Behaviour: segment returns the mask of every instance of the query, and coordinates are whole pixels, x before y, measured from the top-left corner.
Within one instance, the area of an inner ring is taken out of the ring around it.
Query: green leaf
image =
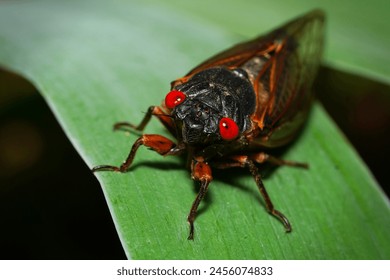
[[[278,168],[263,180],[276,207],[288,216],[293,226],[293,232],[287,235],[279,221],[267,214],[252,177],[244,170],[217,172],[195,222],[196,234],[194,241],[187,241],[188,229],[186,217],[197,190],[196,184],[192,182],[183,159],[170,157],[165,158],[145,149],[140,149],[132,168],[125,174],[105,172],[97,174],[127,257],[138,259],[390,259],[390,209],[388,201],[357,154],[331,121],[320,105],[316,103],[303,135],[282,156],[287,159],[310,162],[310,170],[284,167]],[[201,4],[197,1],[142,1],[113,1],[109,6],[97,1],[62,1],[6,2],[0,3],[0,64],[27,77],[44,96],[73,144],[90,167],[100,164],[119,164],[124,160],[137,136],[118,132],[112,133],[112,124],[118,121],[139,122],[149,105],[159,105],[169,88],[169,82],[181,76],[204,59],[239,41],[270,29],[293,17],[311,9],[316,3],[312,1],[295,1],[289,5],[276,1],[249,1],[245,3],[227,0],[222,9],[219,1],[213,0]],[[376,0],[367,8],[354,3],[353,10],[346,3],[337,3],[338,11],[332,9],[336,6],[323,6],[329,15],[328,47],[325,62],[330,65],[389,83],[387,51],[389,47],[387,32],[389,23],[379,24],[375,13],[385,13],[385,3]],[[145,132],[166,134],[157,121],[152,121]],[[352,10],[358,18],[344,16]],[[363,55],[365,51],[370,51],[370,61]],[[362,23],[363,15],[367,20]]]

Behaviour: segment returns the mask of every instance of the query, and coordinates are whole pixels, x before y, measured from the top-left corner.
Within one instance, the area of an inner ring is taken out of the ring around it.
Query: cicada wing
[[[268,107],[266,115],[268,119],[268,125],[274,125],[278,122],[284,119],[291,119],[292,115],[309,105],[307,101],[311,99],[312,95],[312,85],[317,73],[322,55],[323,43],[324,15],[317,11],[292,22],[283,29],[276,32],[276,41],[283,43],[280,51],[276,52],[273,61],[269,70],[268,79],[264,76],[259,79],[264,84],[269,83],[269,88],[273,101]]]
[[[257,87],[256,93],[258,102],[255,113],[252,119],[256,121],[261,130],[261,136],[266,135],[266,146],[280,146],[290,141],[299,130],[306,118],[313,97],[312,90],[312,85],[317,73],[322,55],[324,32],[324,16],[322,12],[318,11],[314,11],[285,25],[269,34],[268,39],[273,41],[275,45],[274,51],[265,56],[260,58],[263,62],[262,67],[258,73],[254,86]]]

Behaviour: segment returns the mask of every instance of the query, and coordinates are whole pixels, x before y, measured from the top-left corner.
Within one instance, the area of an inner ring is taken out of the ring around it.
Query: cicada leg
[[[253,176],[255,180],[259,190],[265,202],[266,206],[268,212],[279,219],[283,224],[285,228],[286,232],[291,232],[292,228],[290,223],[286,216],[284,215],[279,211],[275,209],[270,197],[267,192],[265,187],[261,179],[260,173],[252,160],[247,160],[246,165],[249,169]]]
[[[275,209],[270,197],[262,181],[261,176],[254,162],[259,163],[269,162],[273,164],[280,165],[285,165],[299,167],[304,168],[308,168],[308,165],[305,163],[283,160],[272,156],[262,152],[248,155],[237,155],[228,157],[225,161],[221,161],[213,162],[213,166],[220,169],[224,169],[234,167],[247,167],[250,171],[255,180],[259,190],[265,202],[266,208],[268,212],[279,219],[283,224],[285,228],[286,232],[291,232],[292,228],[290,223],[286,216],[279,211]]]
[[[179,154],[183,151],[183,147],[177,145],[173,142],[167,138],[163,136],[155,134],[144,134],[136,140],[132,147],[128,156],[124,162],[120,166],[102,165],[96,166],[92,168],[92,172],[99,171],[109,171],[126,172],[132,163],[136,153],[139,147],[143,145],[155,151],[161,155],[175,155]]]
[[[299,162],[286,160],[275,157],[263,152],[258,153],[249,155],[249,158],[258,163],[263,163],[268,162],[275,165],[284,165],[308,169],[309,165],[306,163]]]
[[[157,106],[150,106],[148,109],[141,122],[137,125],[127,122],[119,122],[114,124],[114,130],[118,130],[124,128],[130,128],[139,131],[143,131],[146,126],[149,122],[152,116],[156,116],[160,121],[169,131],[172,135],[176,134],[174,123],[171,117],[164,112],[163,109]]]
[[[260,164],[268,162],[275,165],[284,165],[308,169],[310,167],[307,163],[285,160],[275,157],[263,152],[253,154],[245,155],[235,155],[227,157],[225,161],[215,161],[212,165],[219,169],[223,169],[235,167],[245,167],[248,159]]]
[[[191,172],[192,179],[200,182],[200,189],[196,198],[193,203],[189,214],[187,219],[190,225],[190,232],[187,240],[193,240],[194,236],[194,221],[196,217],[198,207],[200,203],[203,199],[208,189],[209,184],[212,180],[212,172],[210,167],[207,163],[203,162],[195,162],[193,161],[191,166],[192,174]]]

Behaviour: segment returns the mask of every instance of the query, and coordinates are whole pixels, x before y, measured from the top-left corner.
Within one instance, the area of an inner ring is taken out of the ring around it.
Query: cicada
[[[164,156],[177,156],[186,153],[192,178],[200,183],[199,191],[192,205],[187,219],[190,226],[188,239],[194,239],[194,222],[199,204],[205,196],[212,178],[212,169],[224,169],[238,167],[245,168],[250,171],[264,200],[267,211],[281,221],[288,233],[293,229],[287,217],[275,208],[264,186],[258,167],[265,162],[278,165],[287,165],[307,168],[307,164],[280,159],[272,155],[272,149],[286,145],[296,137],[307,118],[313,96],[311,88],[319,66],[323,43],[324,16],[323,11],[315,10],[305,15],[295,19],[267,34],[236,45],[212,57],[193,69],[186,75],[172,82],[171,88],[161,106],[150,106],[139,126],[124,121],[114,124],[115,129],[134,129],[142,132],[153,115],[161,122],[175,139],[173,141],[164,136],[156,134],[144,134],[135,141],[126,159],[120,166],[100,165],[93,168],[93,172],[104,170],[108,171],[127,172],[139,148],[145,146]]]

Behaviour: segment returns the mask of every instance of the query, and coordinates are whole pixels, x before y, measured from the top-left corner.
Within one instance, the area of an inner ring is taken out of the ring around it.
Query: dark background
[[[0,259],[126,259],[108,210],[100,185],[70,143],[43,99],[30,83],[17,75],[0,69],[0,223]],[[358,76],[348,74],[322,67],[315,85],[315,90],[320,101],[365,161],[384,190],[389,194],[389,178],[387,174],[386,161],[390,155],[390,87]]]

